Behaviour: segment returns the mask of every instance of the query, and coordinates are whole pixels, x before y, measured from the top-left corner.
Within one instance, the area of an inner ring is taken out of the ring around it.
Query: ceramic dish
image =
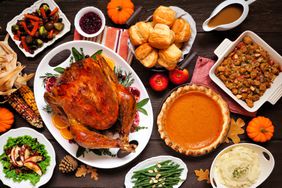
[[[259,45],[265,50],[267,51],[273,61],[277,62],[280,66],[281,68],[282,66],[282,57],[262,39],[257,35],[251,31],[246,31],[243,33],[234,41],[233,42],[228,39],[226,39],[215,49],[214,53],[218,56],[218,60],[216,62],[210,70],[209,75],[212,80],[232,98],[240,105],[246,110],[250,112],[254,112],[258,110],[266,101],[270,102],[273,105],[279,100],[282,95],[282,73],[280,72],[279,74],[273,81],[270,88],[268,88],[260,98],[258,101],[254,102],[254,105],[251,109],[243,100],[239,100],[225,85],[215,74],[215,70],[221,63],[228,54],[233,51],[236,45],[246,36],[250,36],[253,40],[255,42]]]
[[[24,9],[22,13],[15,17],[7,24],[6,31],[8,32],[12,39],[23,53],[27,57],[34,57],[39,53],[45,49],[47,47],[53,44],[56,40],[60,38],[70,31],[71,24],[65,15],[56,3],[52,0],[42,0],[40,1],[36,1],[33,5],[28,8]],[[43,43],[43,46],[34,51],[34,53],[32,54],[28,52],[27,52],[22,48],[20,46],[20,41],[14,39],[13,36],[12,30],[12,26],[17,23],[17,20],[19,20],[23,18],[24,16],[24,14],[30,13],[36,11],[38,8],[42,3],[47,3],[52,10],[57,7],[59,8],[59,15],[61,19],[62,17],[62,23],[64,23],[64,28],[59,34],[58,33],[54,39],[46,43]]]
[[[219,156],[220,156],[231,149],[240,146],[244,146],[249,148],[258,153],[260,166],[260,174],[257,180],[251,187],[252,188],[258,187],[261,184],[266,180],[271,173],[274,167],[275,163],[273,156],[268,150],[260,146],[255,144],[245,143],[241,143],[239,144],[235,144],[228,147],[223,150],[217,155],[212,164],[210,172],[210,177],[211,183],[213,188],[227,188],[227,187],[221,184],[218,180],[218,178],[215,172],[215,165],[217,162]]]
[[[103,49],[103,54],[114,61],[115,65],[128,73],[132,73],[132,76],[135,81],[132,86],[138,88],[140,92],[140,100],[147,98],[149,98],[148,94],[144,86],[141,81],[137,75],[127,62],[122,58],[110,49],[100,44],[92,42],[86,41],[72,41],[61,45],[55,48],[46,55],[42,60],[37,69],[35,76],[34,85],[35,97],[38,108],[44,122],[51,133],[61,146],[68,152],[73,156],[77,158],[76,153],[78,149],[78,145],[70,142],[62,137],[58,129],[53,125],[51,115],[42,109],[47,106],[43,96],[45,91],[46,91],[43,84],[43,79],[39,76],[43,76],[47,73],[54,73],[54,67],[51,67],[48,63],[56,54],[62,51],[67,50],[71,50],[72,46],[78,49],[83,48],[85,54],[92,54],[97,51]],[[120,158],[102,155],[103,156],[98,156],[91,152],[85,153],[85,155],[78,158],[81,161],[86,164],[94,167],[106,169],[119,167],[128,163],[134,159],[143,151],[147,144],[150,138],[153,126],[153,114],[152,107],[149,101],[144,107],[148,114],[149,115],[144,115],[143,113],[139,113],[140,117],[140,125],[148,128],[143,129],[133,133],[129,134],[129,140],[135,140],[139,143],[137,148],[135,152],[130,154],[123,158]],[[64,62],[59,65],[61,67],[68,67],[71,63],[70,61],[71,57],[68,57]],[[110,149],[111,153],[116,154],[118,149]]]
[[[204,31],[210,31],[214,30],[221,31],[229,30],[234,28],[241,24],[247,17],[249,12],[249,5],[254,2],[256,1],[254,0],[227,0],[225,1],[224,1],[216,7],[207,20],[203,23],[202,27]],[[231,23],[226,24],[222,24],[215,27],[209,27],[208,24],[210,20],[214,17],[221,11],[226,7],[230,5],[235,5],[233,4],[238,4],[242,6],[243,10],[242,15],[238,19]]]
[[[76,29],[82,36],[86,37],[90,37],[90,38],[98,36],[104,29],[105,27],[105,21],[106,23],[105,17],[101,10],[97,8],[92,6],[93,7],[86,7],[82,9],[77,13],[75,17],[74,24]],[[101,27],[96,33],[90,34],[85,33],[81,28],[79,24],[81,17],[87,13],[90,13],[88,12],[93,12],[97,14],[101,19],[102,23]]]
[[[179,62],[183,60],[185,55],[189,53],[191,50],[197,34],[196,24],[192,16],[187,12],[179,7],[175,6],[170,6],[170,8],[174,10],[176,13],[176,17],[178,18],[182,18],[187,21],[190,25],[191,31],[191,36],[189,40],[183,44],[182,51],[182,56]],[[128,40],[128,44],[129,48],[134,55],[135,53],[135,48],[130,41],[131,40]],[[152,16],[149,16],[146,21],[147,21],[151,20]],[[151,70],[158,69],[163,69],[160,67],[153,67],[155,68]]]
[[[0,178],[3,183],[4,184],[12,188],[17,188],[21,187],[28,188],[37,188],[47,183],[51,178],[53,174],[54,169],[56,165],[56,155],[54,149],[52,145],[46,138],[44,135],[30,128],[28,128],[22,127],[24,128],[13,129],[4,134],[0,136],[0,147],[1,153],[3,152],[3,148],[5,144],[6,144],[9,137],[13,138],[27,135],[33,137],[33,138],[37,138],[38,142],[44,145],[47,152],[51,159],[50,158],[50,163],[45,174],[41,176],[40,180],[37,184],[33,186],[29,181],[14,182],[12,179],[8,179],[6,178],[4,173],[0,172]],[[0,165],[0,171],[2,171],[3,167],[1,162]]]
[[[177,185],[173,186],[173,188],[177,188],[181,186],[183,182],[186,180],[188,172],[188,169],[186,165],[181,159],[172,156],[168,156],[164,155],[163,156],[159,156],[150,158],[143,161],[139,163],[133,167],[129,170],[125,177],[125,181],[124,183],[126,188],[132,188],[133,186],[133,184],[131,178],[133,174],[133,172],[139,170],[156,164],[156,163],[168,160],[170,160],[180,165],[180,167],[184,169],[181,174],[180,178],[184,181],[178,183]]]

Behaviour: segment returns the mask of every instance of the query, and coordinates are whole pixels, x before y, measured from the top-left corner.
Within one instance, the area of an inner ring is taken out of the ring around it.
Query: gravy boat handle
[[[248,5],[249,5],[256,1],[257,0],[245,0]]]

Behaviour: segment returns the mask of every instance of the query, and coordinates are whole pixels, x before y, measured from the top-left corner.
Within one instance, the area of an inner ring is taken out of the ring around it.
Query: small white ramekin
[[[74,24],[76,29],[79,33],[81,35],[89,38],[98,36],[104,29],[105,28],[105,24],[106,22],[105,17],[101,10],[95,7],[91,6],[83,8],[79,11],[78,12],[75,17]],[[83,16],[87,13],[90,13],[88,12],[93,12],[95,13],[101,18],[102,22],[101,28],[95,33],[91,34],[88,34],[84,32],[81,28],[79,24],[79,22],[82,16]]]

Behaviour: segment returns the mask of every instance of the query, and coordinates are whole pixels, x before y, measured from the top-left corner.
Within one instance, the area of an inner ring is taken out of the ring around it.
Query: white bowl
[[[76,29],[79,33],[81,35],[85,37],[86,37],[90,38],[98,36],[104,29],[105,25],[106,22],[105,17],[101,10],[95,7],[91,6],[83,8],[76,14],[75,18],[74,23]],[[79,22],[82,16],[89,12],[93,12],[95,13],[101,18],[102,22],[101,28],[95,33],[92,34],[88,34],[84,32],[81,28],[79,24]]]
[[[0,178],[3,183],[4,184],[12,188],[17,188],[21,187],[28,188],[37,188],[47,183],[51,178],[53,174],[54,169],[56,165],[56,156],[55,151],[51,143],[46,138],[44,135],[30,128],[23,127],[21,128],[13,129],[4,134],[0,136],[0,154],[4,153],[3,149],[4,145],[6,145],[8,138],[11,137],[13,138],[27,135],[37,139],[39,143],[44,145],[47,152],[50,157],[50,163],[45,174],[42,175],[39,182],[35,185],[33,185],[28,181],[15,182],[11,179],[6,178],[4,173],[2,173],[2,171],[3,167],[1,161],[0,164],[0,169],[1,173],[0,174]]]
[[[258,101],[254,102],[254,106],[252,108],[247,105],[245,101],[239,99],[232,93],[230,89],[228,89],[222,81],[216,76],[215,71],[216,67],[218,67],[224,59],[224,58],[228,56],[230,52],[232,52],[238,43],[246,36],[250,36],[253,40],[256,43],[260,46],[265,50],[267,51],[271,58],[272,59],[282,67],[282,57],[262,39],[252,31],[246,31],[243,33],[234,41],[233,42],[228,39],[226,39],[215,49],[214,53],[218,56],[218,60],[217,61],[210,70],[209,75],[212,80],[223,90],[240,105],[246,110],[250,112],[254,112],[258,110],[266,101],[270,102],[273,105],[281,98],[282,94],[282,72],[279,73],[279,74],[273,81],[270,88],[267,89],[264,93],[259,99]]]
[[[260,146],[255,144],[245,143],[242,143],[238,144],[234,144],[226,148],[219,153],[215,158],[211,166],[210,173],[210,177],[211,183],[213,188],[228,188],[222,184],[218,181],[217,175],[215,172],[215,165],[219,156],[226,152],[232,148],[240,146],[244,146],[249,148],[257,152],[258,154],[260,165],[260,174],[257,180],[250,188],[254,188],[259,186],[261,184],[268,178],[272,171],[275,165],[275,161],[271,152],[264,148]]]

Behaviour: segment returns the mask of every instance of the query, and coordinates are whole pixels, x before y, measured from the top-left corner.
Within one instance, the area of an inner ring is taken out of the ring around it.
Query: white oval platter
[[[146,128],[130,134],[129,137],[129,141],[134,140],[138,141],[138,146],[135,152],[128,155],[126,157],[120,158],[105,155],[99,156],[91,152],[85,153],[85,156],[76,157],[76,153],[79,145],[70,142],[62,137],[58,129],[52,124],[51,114],[50,114],[43,110],[47,105],[43,98],[45,90],[42,77],[41,79],[40,77],[45,75],[45,73],[55,73],[54,68],[49,65],[49,61],[58,53],[64,50],[71,50],[72,46],[78,49],[83,48],[84,54],[92,55],[94,53],[99,50],[103,50],[103,54],[115,62],[115,66],[118,67],[127,72],[131,72],[134,80],[132,86],[138,88],[140,92],[140,100],[147,98],[149,98],[148,94],[142,82],[134,71],[126,61],[125,61],[118,55],[110,49],[100,44],[88,41],[72,41],[63,44],[57,47],[52,50],[43,58],[38,67],[35,75],[34,84],[34,90],[36,102],[41,116],[48,129],[53,136],[62,147],[69,153],[74,157],[86,164],[98,168],[107,169],[116,168],[124,165],[128,163],[134,159],[143,151],[147,144],[150,138],[152,132],[153,124],[153,112],[150,100],[144,107],[148,114],[149,115],[145,115],[139,112],[140,118],[140,123],[139,125]],[[70,57],[63,62],[58,66],[65,68],[69,66],[71,62]],[[114,148],[109,150],[115,155],[118,149]]]

